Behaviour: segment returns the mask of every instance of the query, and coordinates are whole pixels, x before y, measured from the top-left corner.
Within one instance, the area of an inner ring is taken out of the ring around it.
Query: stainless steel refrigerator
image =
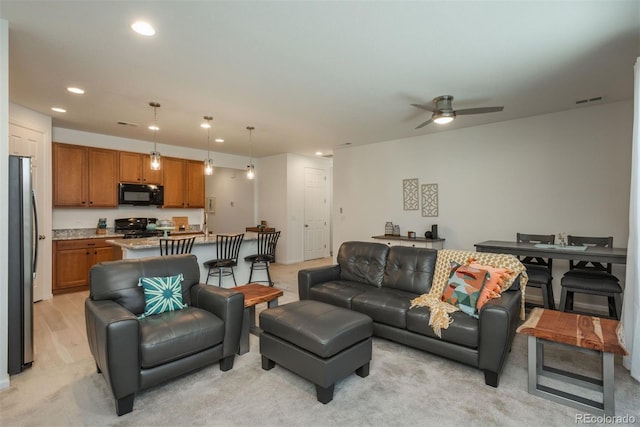
[[[33,283],[35,276],[35,267],[37,259],[37,212],[34,192],[32,188],[31,165],[31,157],[9,156],[8,244],[8,371],[10,375],[16,374],[31,366],[33,362]]]

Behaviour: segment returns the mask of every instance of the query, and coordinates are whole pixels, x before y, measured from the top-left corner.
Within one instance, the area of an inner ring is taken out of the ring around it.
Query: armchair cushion
[[[178,311],[170,311],[140,319],[140,359],[141,367],[147,369],[189,356],[216,345],[222,342],[224,338],[224,322],[217,316],[205,310],[192,307],[188,307]]]
[[[150,315],[163,313],[169,311],[179,310],[186,307],[182,300],[182,285],[184,278],[183,273],[174,276],[164,277],[143,277],[139,279],[138,285],[144,288],[145,306],[144,313],[139,318],[145,317]]]

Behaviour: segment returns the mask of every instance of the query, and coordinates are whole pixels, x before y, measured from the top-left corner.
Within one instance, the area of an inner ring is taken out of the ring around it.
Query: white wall
[[[208,230],[217,233],[236,233],[244,231],[246,227],[256,225],[255,217],[254,194],[254,181],[246,179],[246,170],[216,167],[213,175],[206,177],[206,197],[216,197],[215,214],[208,214]]]
[[[281,263],[288,263],[291,257],[286,243],[288,234],[287,225],[287,177],[286,173],[287,165],[287,156],[284,154],[259,159],[259,169],[256,173],[257,197],[257,222],[265,220],[269,227],[273,227],[281,231],[279,242],[276,248],[276,259]]]
[[[593,236],[614,236],[614,246],[625,246],[627,241],[632,119],[632,101],[625,101],[544,115],[363,146],[335,150],[334,158],[333,243],[335,253],[341,243],[348,240],[367,240],[374,235],[384,234],[384,223],[390,221],[399,224],[403,235],[408,229],[422,235],[435,222],[447,248],[474,250],[474,243],[486,240],[514,240],[517,232],[537,234],[564,233]],[[402,211],[402,179],[418,178],[420,184],[437,183],[439,188],[439,214],[437,218],[422,217],[420,211]],[[559,260],[554,263],[554,278],[558,281],[567,265]],[[624,277],[624,269],[617,266],[614,273]],[[559,300],[559,286],[556,282],[556,299]]]
[[[0,19],[0,160],[0,182],[8,182],[8,129],[9,117],[8,106],[9,102],[8,81],[8,36],[9,36],[7,20]],[[3,238],[3,243],[0,247],[0,326],[0,362],[0,389],[7,388],[9,384],[8,365],[8,331],[6,326],[8,322],[8,309],[7,305],[8,291],[8,241]],[[8,219],[8,185],[0,185],[0,231],[0,235],[6,236],[8,231],[7,227]]]
[[[173,216],[189,216],[189,224],[204,224],[204,209],[161,209],[154,207],[124,207],[101,209],[53,209],[53,229],[82,228],[94,228],[97,224],[98,218],[107,218],[108,227],[113,227],[113,220],[117,218],[138,217],[154,217],[162,219],[169,219]],[[52,140],[57,142],[135,152],[147,153],[153,150],[153,142],[123,138],[99,134],[54,127]],[[207,155],[207,151],[162,144],[157,144],[158,151],[164,156],[175,157],[197,160],[203,160]],[[246,167],[246,157],[213,152],[212,156],[216,166],[241,169]]]

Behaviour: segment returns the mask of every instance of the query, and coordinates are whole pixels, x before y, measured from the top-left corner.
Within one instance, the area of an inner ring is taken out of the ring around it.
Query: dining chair
[[[160,247],[160,255],[163,256],[167,255],[184,254],[190,254],[196,237],[197,236],[192,237],[182,238],[163,238],[159,239]]]
[[[245,257],[244,260],[251,263],[251,267],[249,279],[249,283],[251,283],[254,270],[266,270],[268,280],[258,280],[254,282],[268,282],[271,287],[275,285],[271,278],[269,268],[270,263],[275,261],[275,252],[278,239],[280,235],[280,231],[275,232],[259,232],[257,242],[257,253]]]
[[[619,320],[621,315],[623,290],[617,277],[612,274],[612,263],[603,264],[599,262],[579,261],[569,260],[569,266],[570,270],[565,273],[561,281],[561,290],[560,311],[573,311],[575,293],[607,297],[607,302],[609,317]],[[585,246],[613,247],[613,237],[585,237],[568,235],[567,240],[568,245]]]
[[[541,289],[543,304],[543,308],[555,310],[555,303],[552,284],[552,258],[548,258],[528,256],[519,257],[521,262],[525,265],[529,279],[527,283],[527,287],[533,287]],[[555,234],[543,235],[517,233],[517,242],[530,243],[554,244],[555,238]],[[535,306],[536,304],[527,303],[530,306]]]
[[[244,233],[230,235],[222,234],[216,235],[216,258],[203,263],[208,269],[206,284],[211,276],[218,276],[218,286],[222,287],[222,277],[231,275],[236,286],[237,284],[233,268],[237,265],[240,248],[244,237]]]

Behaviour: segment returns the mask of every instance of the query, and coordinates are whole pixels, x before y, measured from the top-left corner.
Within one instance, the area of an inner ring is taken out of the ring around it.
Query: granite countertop
[[[108,240],[107,243],[126,249],[132,250],[141,249],[158,248],[160,238],[156,237],[151,238],[129,239]],[[211,234],[209,236],[197,235],[193,245],[207,245],[216,244],[216,234]],[[246,232],[243,241],[257,240],[257,233],[250,232]],[[180,236],[174,236],[178,238]]]
[[[115,232],[113,228],[106,228],[106,234],[96,234],[96,228],[79,228],[77,229],[61,229],[53,230],[53,235],[52,240],[67,240],[84,239],[103,238],[114,239],[123,238],[124,234]],[[178,236],[190,234],[203,234],[202,230],[198,229],[197,230],[177,231],[172,231],[170,232],[172,236]],[[128,239],[131,240],[146,240],[144,239]]]
[[[83,229],[63,229],[53,230],[52,240],[69,240],[80,239],[103,238],[109,238],[113,239],[118,238],[122,238],[123,234],[115,232],[113,228],[106,228],[106,234],[96,234],[96,228],[85,228]]]

